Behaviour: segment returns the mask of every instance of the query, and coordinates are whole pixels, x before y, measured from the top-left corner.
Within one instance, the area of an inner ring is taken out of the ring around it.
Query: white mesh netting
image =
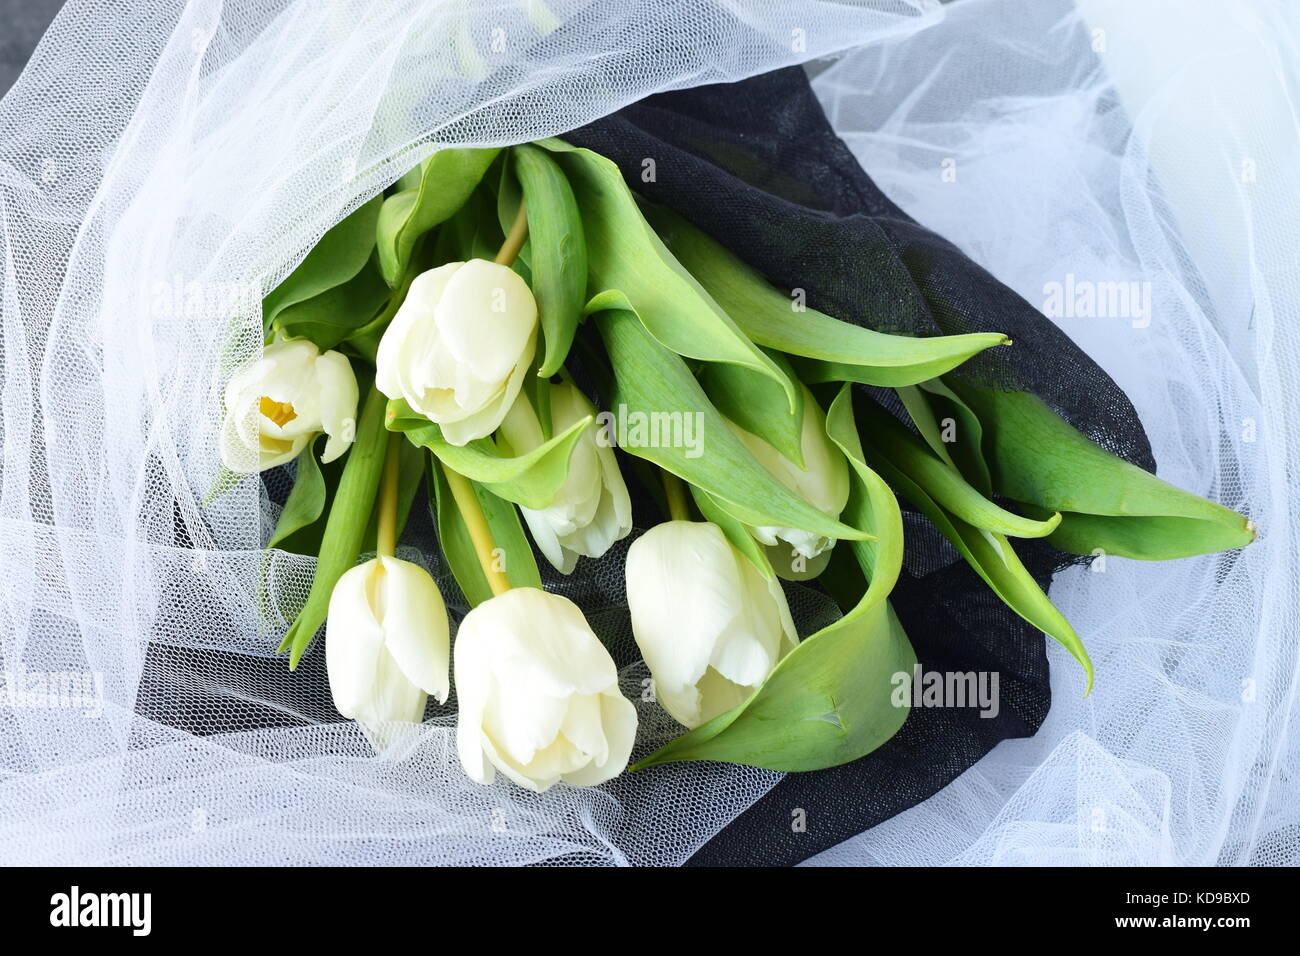
[[[1284,862],[1299,844],[1295,745],[1286,742],[1296,674],[1296,535],[1286,475],[1296,456],[1296,344],[1286,334],[1297,318],[1296,12],[1271,2],[1174,5],[1054,0],[782,2],[362,2],[74,3],[58,19],[0,109],[0,282],[3,470],[0,488],[0,650],[10,699],[0,702],[0,859],[7,863],[678,863],[774,784],[775,773],[689,765],[591,790],[482,788],[463,779],[445,718],[414,729],[378,760],[354,726],[329,722],[318,653],[293,677],[273,651],[285,622],[260,620],[258,583],[268,566],[279,598],[303,593],[311,571],[306,558],[260,551],[275,514],[255,479],[199,507],[218,470],[216,405],[225,375],[260,346],[259,300],[333,222],[440,144],[504,144],[562,132],[657,90],[729,79],[843,52],[815,81],[833,122],[886,192],[1037,304],[1048,281],[1150,282],[1150,324],[1123,317],[1058,320],[1128,391],[1148,428],[1163,477],[1251,514],[1263,533],[1247,552],[1153,566],[1109,558],[1104,572],[1072,571],[1051,592],[1082,633],[1098,666],[1098,690],[1081,702],[1068,664],[1050,648],[1062,685],[1037,738],[1005,744],[937,797],[823,856],[821,862]]]

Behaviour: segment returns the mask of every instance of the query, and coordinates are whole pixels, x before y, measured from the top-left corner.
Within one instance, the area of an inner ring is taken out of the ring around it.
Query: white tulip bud
[[[631,501],[612,448],[598,443],[595,421],[584,430],[573,449],[566,479],[547,509],[520,509],[540,550],[557,570],[567,575],[573,571],[579,556],[598,558],[630,532],[632,526]],[[501,425],[499,434],[517,455],[527,453],[544,443],[543,431],[527,395],[521,394]],[[576,386],[566,382],[548,386],[553,433],[558,435],[585,417],[596,415],[596,409]]]
[[[780,582],[765,579],[752,562],[729,542],[717,524],[676,520],[657,525],[632,543],[626,561],[627,596],[635,639],[653,676],[656,698],[670,715],[689,728],[696,727],[744,702],[797,642],[797,635]]]
[[[575,604],[565,598],[533,588],[513,588],[473,608],[460,625],[454,651],[459,707],[457,737],[459,757],[468,776],[480,783],[492,783],[497,769],[522,786],[541,793],[559,781],[578,786],[597,785],[617,776],[626,767],[636,735],[636,708],[620,693],[616,665]]]
[[[380,556],[347,571],[335,585],[330,598],[326,636],[326,657],[330,686],[336,708],[345,717],[356,720],[373,740],[380,739],[380,725],[390,722],[422,722],[428,694],[444,703],[449,693],[449,624],[444,601],[432,577],[421,566],[389,556]]]
[[[310,441],[323,432],[329,437],[321,460],[328,463],[343,454],[355,438],[358,389],[356,378],[346,357],[335,350],[322,353],[311,341],[292,338],[265,347],[262,357],[239,370],[227,384],[224,395],[225,410],[220,449],[224,465],[233,472],[253,473],[292,461]]]
[[[801,442],[804,465],[802,469],[766,441],[728,420],[728,424],[759,463],[789,490],[830,517],[838,519],[847,503],[850,489],[848,463],[844,455],[827,436],[825,414],[806,387]],[[796,553],[810,560],[833,547],[836,539],[799,529],[761,526],[752,529],[754,536],[769,548],[784,540]]]
[[[514,402],[534,355],[537,336],[537,307],[531,291],[521,277],[505,266],[479,259],[446,264],[417,276],[383,336],[377,352],[376,386],[386,397],[405,399],[410,407],[441,427],[443,437],[452,445],[461,445],[494,432]]]

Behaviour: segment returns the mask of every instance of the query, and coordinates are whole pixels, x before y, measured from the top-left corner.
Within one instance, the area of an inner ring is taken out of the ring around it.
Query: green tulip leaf
[[[482,149],[444,148],[423,160],[419,185],[396,193],[384,199],[376,227],[377,245],[382,276],[390,287],[396,287],[403,277],[418,238],[456,213],[471,195],[500,151],[496,148]]]
[[[908,430],[904,425],[873,402],[865,402],[863,406],[863,420],[870,430],[870,443],[926,491],[927,495],[956,517],[977,528],[1000,534],[1021,537],[1046,537],[1060,524],[1060,514],[1051,514],[1044,521],[1020,515],[1001,508],[967,482],[955,468],[930,451],[921,439]]]
[[[773,286],[720,243],[666,208],[648,208],[645,213],[669,249],[753,342],[799,357],[793,361],[801,379],[809,384],[850,381],[892,387],[914,384],[941,375],[987,348],[1008,343],[1008,337],[999,333],[975,333],[949,336],[915,337],[886,334],[860,327],[806,307]]]
[[[896,734],[908,715],[908,699],[898,694],[898,675],[912,676],[917,658],[903,629],[887,599],[902,566],[902,517],[892,491],[864,463],[853,423],[851,404],[842,391],[828,414],[827,431],[853,463],[852,491],[844,515],[853,524],[874,536],[850,543],[869,584],[856,607],[839,620],[805,639],[784,658],[747,702],[678,738],[633,766],[635,770],[675,761],[713,760],[783,771],[809,771],[844,764],[871,752]]]
[[[933,379],[915,386],[899,387],[896,391],[926,444],[942,459],[986,497],[992,497],[992,479],[982,450],[983,430],[978,415],[940,379]]]
[[[550,377],[558,372],[567,356],[587,297],[588,255],[582,220],[573,190],[560,167],[547,151],[528,145],[512,148],[513,165],[526,206],[529,254],[526,262],[537,304],[544,345],[544,354],[538,373],[541,377]]]
[[[1167,560],[1191,557],[1242,547],[1254,538],[1251,532],[1230,533],[1218,522],[1159,515],[1097,515],[1063,511],[1061,524],[1047,540],[1054,546],[1069,553],[1084,555],[1108,554],[1139,560]]]
[[[594,420],[589,415],[522,456],[507,454],[490,438],[477,439],[462,446],[452,445],[445,440],[439,427],[414,411],[403,399],[389,400],[386,422],[390,431],[403,432],[411,443],[428,449],[449,467],[473,481],[481,483],[498,496],[532,509],[548,507],[567,477],[570,457],[583,432]]]
[[[851,484],[850,501],[844,513],[853,525],[864,530],[883,529],[872,538],[850,542],[861,567],[878,599],[882,600],[892,589],[901,571],[903,558],[903,529],[901,512],[893,493],[884,480],[867,465],[855,418],[851,386],[843,385],[837,394],[826,415],[826,431],[828,436],[846,456],[857,482]]]
[[[1230,509],[1175,486],[1106,451],[1064,421],[1040,399],[1028,393],[992,390],[956,385],[957,392],[980,415],[995,490],[1008,497],[1044,509],[1060,511],[1065,517],[1049,541],[1063,550],[1080,554],[1104,553],[1144,560],[1173,559],[1245,547],[1255,536],[1254,524]]]
[[[465,261],[475,258],[493,260],[504,239],[504,234],[497,226],[493,212],[493,203],[490,191],[483,184],[473,192],[459,210],[437,229],[433,241],[433,261],[439,263]]]
[[[836,538],[861,538],[863,533],[831,518],[787,489],[752,456],[707,398],[701,386],[679,356],[656,341],[629,310],[607,310],[594,316],[613,368],[614,382],[611,404],[626,427],[626,435],[616,436],[626,453],[645,458],[713,496],[728,513],[747,525],[797,528]]]
[[[367,395],[358,419],[355,441],[349,450],[327,519],[311,588],[306,602],[286,634],[279,648],[290,652],[290,669],[295,667],[327,616],[329,600],[334,586],[344,573],[356,564],[375,503],[384,462],[388,433],[384,427],[386,401],[379,389],[372,388]]]
[[[270,538],[265,546],[269,549],[279,547],[298,532],[314,524],[323,514],[327,498],[327,485],[314,449],[317,442],[312,440],[296,458],[294,483]]]
[[[262,305],[264,330],[269,332],[279,315],[286,310],[345,284],[358,275],[369,262],[375,246],[376,227],[383,198],[376,195],[332,227],[312,248],[297,267],[274,289],[264,297]]]
[[[365,266],[352,278],[311,298],[288,305],[278,312],[272,323],[272,329],[288,337],[306,338],[323,350],[332,349],[373,320],[389,300],[392,291],[380,276],[376,258],[372,256]]]
[[[470,607],[476,607],[493,596],[467,528],[448,486],[442,466],[434,455],[429,455],[431,499],[437,521],[439,544],[454,578],[461,589]],[[525,535],[515,505],[495,495],[481,484],[472,483],[498,552],[495,556],[501,570],[515,587],[543,587],[534,555]]]
[[[850,611],[862,598],[868,587],[868,583],[850,546],[837,544],[831,551],[831,557],[826,567],[818,578],[819,585],[829,594],[843,613]]]
[[[721,363],[706,363],[700,370],[697,377],[710,401],[724,416],[750,433],[764,440],[787,458],[802,468],[803,389],[795,387],[797,400],[793,415],[788,405],[786,388],[744,366]],[[781,353],[768,352],[769,356],[791,383],[797,381],[793,368]]]
[[[1007,606],[1032,625],[1055,639],[1071,653],[1084,669],[1087,683],[1085,694],[1091,691],[1093,680],[1093,666],[1080,638],[1072,626],[1046,595],[1020,560],[1006,536],[971,525],[947,511],[908,469],[915,465],[918,456],[906,454],[898,461],[877,444],[874,423],[879,416],[890,416],[876,406],[862,417],[867,424],[866,460],[901,495],[906,498],[927,517]],[[872,404],[867,398],[860,407]],[[899,446],[893,445],[890,450],[898,452]]]
[[[535,144],[551,151],[569,180],[581,212],[586,241],[589,273],[587,314],[609,309],[632,308],[656,341],[679,355],[705,361],[731,363],[750,368],[787,388],[788,408],[796,407],[797,390],[768,356],[758,349],[696,279],[675,258],[648,223],[616,164],[599,154],[552,139]],[[626,304],[599,295],[612,290],[625,297]]]

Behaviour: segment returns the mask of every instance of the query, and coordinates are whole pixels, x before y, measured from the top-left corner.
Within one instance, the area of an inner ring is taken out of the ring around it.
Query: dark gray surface
[[[7,92],[17,78],[35,46],[63,4],[63,0],[0,0],[0,96]]]

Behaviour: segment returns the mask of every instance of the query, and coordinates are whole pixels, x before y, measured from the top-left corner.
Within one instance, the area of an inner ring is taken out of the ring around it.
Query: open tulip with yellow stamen
[[[301,338],[273,343],[265,348],[262,357],[239,370],[227,384],[224,395],[225,409],[220,448],[224,466],[237,473],[253,473],[290,462],[322,431],[329,437],[321,460],[328,463],[343,454],[355,438],[358,384],[347,358],[337,351],[322,352],[312,343]]]

